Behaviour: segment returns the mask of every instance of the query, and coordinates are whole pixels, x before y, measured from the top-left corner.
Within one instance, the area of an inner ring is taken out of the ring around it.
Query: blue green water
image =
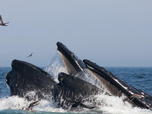
[[[121,113],[125,113],[129,114],[130,112],[136,114],[143,114],[148,113],[148,114],[152,113],[150,110],[133,107],[129,104],[124,104],[121,100],[121,98],[116,97],[100,96],[101,95],[98,96],[100,100],[104,100],[104,102],[109,103],[108,105],[104,105],[100,107],[97,108],[99,109],[91,110],[85,110],[81,112],[72,112],[66,111],[60,108],[56,108],[53,103],[52,103],[48,101],[41,101],[41,104],[33,109],[36,110],[36,113],[47,114],[59,114],[80,113],[84,113],[82,114],[89,113],[102,113],[106,114],[106,113],[110,114]],[[129,85],[130,85],[147,93],[150,94],[152,93],[152,67],[108,67],[106,68],[109,72],[110,70],[114,75],[118,76],[121,80],[125,82]],[[21,98],[15,97],[10,97],[9,94],[9,88],[6,83],[5,80],[5,75],[12,69],[9,67],[0,67],[0,114],[11,114],[15,113],[20,114],[30,114],[31,112],[21,110],[22,107],[28,105],[29,102],[28,102]]]

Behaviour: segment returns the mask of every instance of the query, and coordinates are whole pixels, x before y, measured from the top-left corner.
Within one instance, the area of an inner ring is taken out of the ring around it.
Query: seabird
[[[39,104],[38,101],[34,101],[36,102],[32,102],[27,108],[23,108],[21,109],[25,110],[32,112],[36,112],[33,110],[32,109],[33,107]]]
[[[0,21],[1,21],[0,25],[3,26],[8,26],[6,24],[10,23],[9,22],[5,23],[3,23],[2,16],[0,14]]]
[[[31,57],[33,55],[33,51],[28,57],[27,55],[27,58]]]

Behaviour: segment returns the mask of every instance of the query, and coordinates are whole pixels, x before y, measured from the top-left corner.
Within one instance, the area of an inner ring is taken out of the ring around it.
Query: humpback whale
[[[12,69],[6,76],[6,81],[7,83],[10,87],[10,91],[11,95],[17,95],[21,97],[24,97],[29,98],[29,96],[25,95],[30,91],[35,91],[36,93],[35,97],[39,99],[45,98],[45,96],[49,96],[49,97],[53,96],[52,98],[54,102],[58,104],[58,106],[68,110],[70,106],[72,110],[73,109],[82,107],[83,108],[90,108],[90,109],[95,107],[93,102],[92,103],[93,106],[89,106],[85,104],[85,101],[89,101],[91,97],[92,99],[91,101],[94,101],[94,96],[93,99],[92,97],[92,96],[103,93],[110,96],[125,96],[125,101],[127,101],[133,105],[138,107],[145,108],[152,110],[152,97],[144,92],[128,85],[122,81],[116,76],[109,72],[103,67],[101,67],[98,65],[89,60],[85,59],[83,61],[80,59],[71,51],[63,44],[61,42],[57,42],[57,49],[67,70],[68,74],[62,73],[58,74],[58,77],[59,83],[55,82],[52,76],[51,76],[47,73],[38,67],[29,63],[23,61],[17,60],[13,60],[12,65]],[[83,73],[83,71],[87,71],[98,81],[101,86],[101,88],[96,86],[95,84],[88,82],[84,79],[83,80],[83,75],[76,76],[80,73]]]
[[[6,81],[10,88],[10,95],[18,95],[20,97],[25,97],[30,100],[37,99],[41,99],[45,97],[46,95],[50,95],[50,90],[52,86],[56,83],[49,74],[44,71],[38,67],[29,63],[19,60],[13,60],[12,63],[12,69],[6,76]],[[32,99],[31,96],[27,94],[30,92],[34,92],[35,95],[34,95]]]
[[[128,85],[122,81],[117,77],[110,72],[108,72],[105,68],[101,67],[89,60],[83,60],[83,61],[86,65],[87,67],[93,75],[94,75],[100,80],[103,85],[111,95],[117,96],[121,96],[123,95],[127,97],[126,101],[127,100],[128,101],[135,106],[137,106],[143,108],[151,109],[152,111],[152,97],[144,92]]]
[[[86,100],[94,99],[93,98],[93,96],[101,92],[102,92],[102,90],[94,85],[92,85],[92,84],[81,79],[77,77],[69,75],[64,73],[60,73],[58,77],[59,83],[55,85],[54,86],[52,90],[53,100],[58,103],[58,105],[62,107],[63,108],[67,109],[71,106],[75,108],[75,107],[79,106],[87,108],[91,106],[87,106],[83,104]]]

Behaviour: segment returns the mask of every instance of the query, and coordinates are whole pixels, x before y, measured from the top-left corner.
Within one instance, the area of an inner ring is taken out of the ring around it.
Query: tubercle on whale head
[[[4,76],[6,77],[5,81],[9,86],[9,81],[11,77],[9,73],[8,73]]]
[[[73,80],[70,79],[74,77],[75,76],[70,76],[62,72],[58,74],[58,79],[60,84],[62,84],[66,86],[71,86],[71,84]]]
[[[58,81],[61,82],[63,81],[63,74],[61,73],[59,73],[58,77]]]

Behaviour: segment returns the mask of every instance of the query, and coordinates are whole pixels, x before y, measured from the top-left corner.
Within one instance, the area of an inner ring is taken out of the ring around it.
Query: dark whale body
[[[6,81],[10,88],[10,95],[18,95],[20,97],[27,97],[29,99],[33,99],[33,98],[30,98],[30,96],[26,95],[30,92],[35,92],[34,99],[39,99],[41,99],[45,97],[45,95],[50,95],[50,91],[51,87],[55,84],[55,82],[50,75],[38,67],[29,63],[23,61],[17,60],[13,60],[12,63],[12,69],[6,76]]]
[[[74,105],[79,102],[80,103],[82,104],[83,102],[88,101],[91,99],[93,100],[94,97],[93,96],[98,94],[102,92],[102,90],[95,86],[90,83],[83,80],[74,76],[69,75],[64,73],[60,73],[58,77],[59,83],[55,85],[54,86],[52,90],[53,96],[54,101],[58,103],[58,105],[63,107],[63,108],[67,109],[72,105],[75,109]]]

